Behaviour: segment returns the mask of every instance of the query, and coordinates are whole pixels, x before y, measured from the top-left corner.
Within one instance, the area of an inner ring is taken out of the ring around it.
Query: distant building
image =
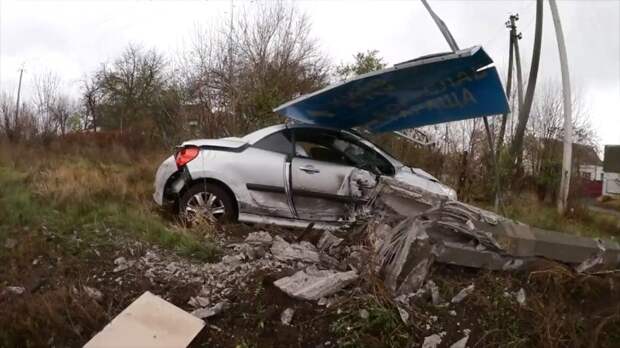
[[[602,195],[604,195],[620,197],[620,145],[606,145],[604,151]]]

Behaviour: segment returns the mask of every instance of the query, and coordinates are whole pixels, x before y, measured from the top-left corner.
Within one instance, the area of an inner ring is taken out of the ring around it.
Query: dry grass
[[[566,215],[561,215],[557,212],[556,207],[539,201],[533,193],[524,192],[512,199],[511,203],[506,208],[506,216],[540,228],[558,231],[577,235],[595,237],[620,238],[620,221],[615,217],[589,211],[585,206],[579,204],[575,204]]]

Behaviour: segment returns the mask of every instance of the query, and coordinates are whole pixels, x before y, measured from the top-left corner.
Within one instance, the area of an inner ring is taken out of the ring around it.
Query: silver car
[[[364,202],[380,176],[389,176],[395,179],[451,199],[456,199],[456,192],[421,169],[408,167],[356,132],[306,125],[276,125],[255,131],[241,138],[201,139],[187,141],[180,145],[175,155],[168,158],[161,164],[156,173],[154,200],[158,205],[172,208],[190,222],[203,217],[215,218],[222,221],[236,221],[255,223],[271,223],[285,226],[304,227],[313,222],[317,228],[343,225],[350,217],[351,209]]]

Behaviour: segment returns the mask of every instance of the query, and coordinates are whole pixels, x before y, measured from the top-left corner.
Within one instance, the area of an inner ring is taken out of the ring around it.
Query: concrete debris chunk
[[[291,323],[295,312],[296,311],[292,308],[286,308],[281,314],[281,321],[283,325],[290,326]]]
[[[410,218],[404,220],[393,228],[387,235],[379,252],[379,261],[382,266],[386,286],[396,294],[410,293],[416,290],[423,284],[425,280],[433,260],[432,249],[428,234],[426,232],[426,223],[421,221],[416,218]]]
[[[588,258],[578,265],[575,269],[578,273],[583,273],[590,270],[599,265],[604,263],[604,257],[606,249],[603,244],[602,240],[597,239],[597,247],[598,249],[596,253],[589,258]]]
[[[208,298],[200,296],[194,296],[196,297],[191,297],[189,301],[188,302],[189,305],[195,308],[201,307],[200,308],[209,306],[210,302]]]
[[[426,286],[427,291],[429,291],[431,295],[432,304],[436,306],[440,305],[444,302],[442,297],[441,296],[439,291],[439,287],[437,286],[433,280],[428,280],[425,286]]]
[[[198,318],[203,319],[207,318],[212,317],[219,314],[230,307],[230,303],[227,301],[222,301],[211,307],[205,308],[200,308],[195,310],[191,312],[192,315]]]
[[[397,306],[397,307],[399,314],[400,317],[404,324],[408,324],[410,316],[408,311],[399,306]]]
[[[96,301],[99,302],[103,299],[103,294],[97,289],[93,287],[85,286],[83,286],[84,292],[90,297]]]
[[[18,286],[7,286],[6,288],[5,286],[5,291],[12,294],[18,295],[22,295],[25,291],[26,290],[24,287]]]
[[[120,272],[125,270],[133,266],[135,262],[136,261],[127,261],[126,258],[121,256],[117,258],[113,261],[116,266],[113,270],[114,273]]]
[[[296,272],[294,275],[282,278],[274,282],[275,286],[292,297],[305,300],[317,300],[323,297],[329,296],[337,292],[358,279],[358,275],[355,271],[339,272],[331,270],[319,270],[312,266],[304,270]]]
[[[525,305],[526,301],[526,294],[524,289],[523,288],[519,288],[521,289],[515,294],[516,300],[518,303],[518,304],[522,306]]]
[[[467,343],[469,339],[469,336],[467,335],[465,336],[456,342],[451,345],[450,348],[466,348]]]
[[[361,319],[367,320],[369,317],[369,313],[366,309],[362,309],[359,311],[359,315]]]
[[[442,340],[440,334],[434,334],[429,336],[425,337],[422,345],[422,348],[435,348],[439,346],[441,344]]]
[[[267,232],[263,231],[260,231],[256,232],[252,232],[248,234],[244,241],[249,244],[256,245],[270,246],[272,244],[273,240],[272,236]]]
[[[472,284],[468,286],[459,291],[451,300],[451,303],[455,304],[460,302],[473,292],[475,288],[474,284]]]
[[[338,247],[343,241],[343,239],[338,237],[337,237],[330,232],[329,231],[325,231],[321,236],[317,244],[317,247],[321,250],[328,250],[332,248]]]
[[[311,263],[316,263],[320,262],[320,258],[315,246],[308,242],[304,241],[292,244],[285,241],[282,237],[276,236],[271,247],[271,252],[275,258],[281,261],[301,261]]]
[[[241,264],[243,261],[243,256],[241,255],[227,255],[223,256],[221,261],[225,264],[231,266],[235,266]]]
[[[154,348],[187,347],[205,324],[202,320],[194,317],[172,304],[149,292],[145,292],[117,316],[88,342],[83,347],[88,348],[127,347],[150,347]]]

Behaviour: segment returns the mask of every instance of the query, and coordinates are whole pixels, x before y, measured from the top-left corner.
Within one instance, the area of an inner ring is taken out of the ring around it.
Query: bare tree
[[[59,127],[53,117],[53,109],[57,101],[59,92],[60,82],[59,76],[51,72],[46,72],[33,77],[34,92],[33,103],[36,110],[40,132],[44,137],[48,137],[54,134]]]

